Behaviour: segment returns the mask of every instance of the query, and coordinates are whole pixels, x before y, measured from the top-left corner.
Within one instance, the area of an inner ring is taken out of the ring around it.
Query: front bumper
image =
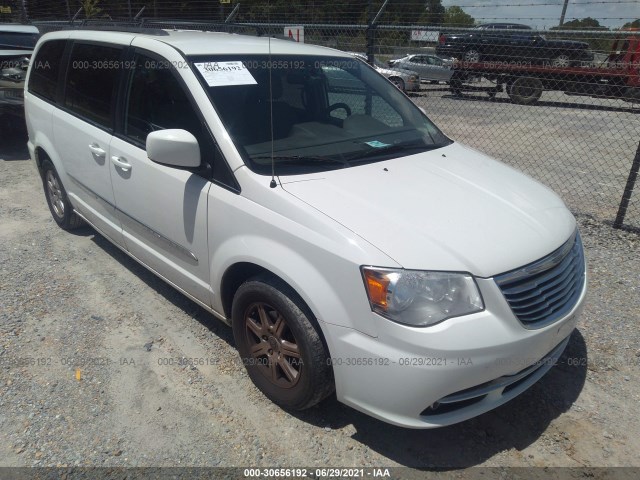
[[[405,87],[406,90],[411,92],[420,90],[420,78],[418,77],[415,81],[410,80],[406,80]]]
[[[408,428],[435,428],[463,421],[495,408],[520,394],[545,374],[564,349],[569,336],[576,326],[586,293],[586,276],[580,297],[573,309],[553,324],[534,330],[525,329],[511,311],[493,279],[477,279],[487,308],[484,312],[448,320],[428,328],[413,328],[391,322],[371,312],[370,320],[380,324],[376,330],[382,334],[376,339],[354,330],[324,323],[323,327],[329,346],[336,382],[336,392],[340,401],[383,421]]]

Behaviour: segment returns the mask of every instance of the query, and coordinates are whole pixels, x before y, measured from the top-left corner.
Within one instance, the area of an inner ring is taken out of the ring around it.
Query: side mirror
[[[199,145],[197,140],[189,131],[178,129],[168,129],[151,132],[147,137],[146,142],[146,149],[148,158],[155,162],[169,166],[194,168],[200,166],[201,162]]]

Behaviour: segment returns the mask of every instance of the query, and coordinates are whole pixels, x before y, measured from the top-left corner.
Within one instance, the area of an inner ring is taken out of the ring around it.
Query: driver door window
[[[125,123],[125,135],[132,140],[141,145],[145,144],[147,135],[153,131],[165,129],[185,129],[194,135],[202,146],[203,134],[203,128],[199,119],[182,87],[172,72],[170,68],[159,68],[160,62],[147,56],[139,55],[136,59],[136,69],[131,78]]]

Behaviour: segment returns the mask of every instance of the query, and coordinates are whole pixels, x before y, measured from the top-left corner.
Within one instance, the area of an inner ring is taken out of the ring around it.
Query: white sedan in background
[[[453,61],[441,58],[435,55],[425,54],[409,54],[402,58],[391,60],[389,62],[390,67],[411,70],[417,72],[420,76],[422,80],[430,81],[434,83],[439,82],[449,82],[453,72]]]

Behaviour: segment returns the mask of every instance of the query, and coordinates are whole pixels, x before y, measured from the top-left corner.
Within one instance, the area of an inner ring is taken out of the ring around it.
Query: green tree
[[[622,28],[626,29],[629,28],[640,28],[640,19],[633,20],[635,21],[625,23]]]
[[[568,29],[573,29],[578,30],[582,29],[587,30],[606,30],[607,28],[600,25],[599,21],[590,17],[580,19],[576,19],[566,22],[561,26],[554,27],[550,28],[553,30]]]
[[[81,0],[81,7],[83,8],[84,12],[86,18],[93,18],[98,16],[102,13],[102,9],[98,7],[99,0]]]
[[[465,12],[461,7],[457,6],[452,6],[447,8],[446,9],[443,24],[448,26],[469,27],[475,25],[475,19],[470,15]]]
[[[446,9],[442,4],[441,0],[427,0],[425,3],[424,13],[420,16],[420,23],[424,23],[428,25],[441,25],[444,21]]]

